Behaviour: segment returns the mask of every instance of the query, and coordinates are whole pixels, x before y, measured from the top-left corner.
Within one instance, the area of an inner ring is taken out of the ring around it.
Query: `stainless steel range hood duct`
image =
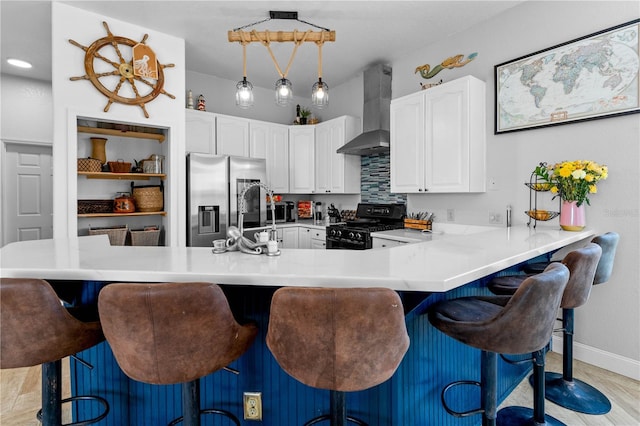
[[[392,72],[391,67],[382,64],[378,64],[367,69],[363,72],[364,88],[363,127],[363,133],[338,149],[337,153],[361,155],[369,155],[389,152],[390,142],[390,117],[391,83]]]

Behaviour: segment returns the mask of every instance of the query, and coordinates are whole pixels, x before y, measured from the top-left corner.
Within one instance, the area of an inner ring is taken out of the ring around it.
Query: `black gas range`
[[[371,233],[383,231],[403,228],[404,224],[403,221],[406,215],[406,204],[387,204],[359,203],[356,212],[356,220],[340,224],[331,225],[326,228],[326,249],[347,249],[362,250],[372,248],[372,242]]]

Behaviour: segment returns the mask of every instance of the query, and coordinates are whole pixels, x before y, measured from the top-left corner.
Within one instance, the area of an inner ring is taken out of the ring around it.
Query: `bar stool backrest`
[[[171,384],[188,382],[207,375],[224,367],[237,358],[251,345],[257,331],[239,325],[234,318],[225,295],[217,284],[197,282],[193,283],[127,284],[111,284],[103,288],[99,295],[99,311],[104,333],[123,372],[135,380],[155,384]],[[247,338],[246,334],[251,332],[255,334]]]
[[[531,353],[539,350],[547,344],[551,337],[557,313],[569,276],[569,269],[564,264],[553,262],[541,273],[525,278],[512,296],[480,296],[458,299],[463,301],[473,298],[473,303],[466,303],[462,308],[455,303],[457,299],[445,300],[434,306],[442,306],[447,308],[430,309],[429,316],[431,323],[444,333],[466,344],[485,351],[507,354],[518,354]]]
[[[597,268],[593,284],[601,284],[609,281],[612,271],[617,247],[619,240],[619,234],[612,232],[608,232],[604,234],[593,238],[592,242],[598,244],[602,249],[602,255]]]
[[[387,380],[393,375],[409,346],[409,339],[406,328],[402,303],[396,291],[382,288],[301,288],[288,287],[279,289],[273,294],[267,338],[267,345],[281,367],[290,375],[304,384],[312,387],[337,391],[356,391],[370,388]]]
[[[561,302],[561,308],[566,309],[571,309],[581,306],[587,302],[589,297],[597,267],[601,256],[602,250],[598,244],[590,243],[584,247],[572,251],[563,258],[562,263],[566,265],[570,272],[570,277]]]
[[[48,282],[39,279],[21,278],[1,278],[0,283],[0,369],[33,366],[55,361],[88,348],[104,340],[99,322],[83,322],[72,316],[62,305],[60,300]]]

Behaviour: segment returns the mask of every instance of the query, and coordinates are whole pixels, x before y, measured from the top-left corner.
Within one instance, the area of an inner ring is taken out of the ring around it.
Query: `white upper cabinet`
[[[465,192],[484,192],[486,188],[486,158],[485,83],[471,76],[467,76],[417,93],[393,100],[391,106],[391,192],[421,193],[426,192],[446,193]]]
[[[315,193],[360,193],[360,167],[361,161],[360,156],[343,154],[339,154],[335,151],[360,133],[360,120],[354,117],[342,116],[316,125],[315,134]]]
[[[186,152],[192,152],[210,154],[215,154],[215,143],[216,131],[215,114],[196,110],[186,109],[186,133],[185,148]]]
[[[314,176],[315,164],[315,126],[307,125],[302,126],[291,126],[289,129],[289,193],[295,193],[310,194],[314,192],[315,188]]]
[[[249,157],[249,123],[248,119],[218,115],[216,121],[216,153],[219,155],[228,155]]]
[[[425,180],[424,176],[425,140],[425,129],[424,122],[425,100],[423,93],[419,93],[391,100],[390,113],[390,174],[391,192],[404,193],[420,192],[424,190]]]
[[[289,193],[289,137],[288,126],[266,122],[254,121],[250,121],[250,156],[256,158],[262,158],[266,159],[267,173],[267,185],[276,193]]]

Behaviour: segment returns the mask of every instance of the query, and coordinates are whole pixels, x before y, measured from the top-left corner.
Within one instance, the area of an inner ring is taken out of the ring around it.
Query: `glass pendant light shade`
[[[245,109],[251,107],[254,102],[253,90],[253,85],[247,81],[246,77],[243,77],[243,80],[238,82],[236,86],[236,105],[241,108]]]
[[[329,89],[327,84],[322,81],[322,78],[319,78],[318,82],[315,83],[312,88],[312,104],[317,108],[322,108],[328,105],[329,99]]]
[[[279,106],[287,106],[292,99],[293,95],[292,85],[290,81],[286,78],[282,78],[276,81],[275,88],[275,94],[276,104]]]

